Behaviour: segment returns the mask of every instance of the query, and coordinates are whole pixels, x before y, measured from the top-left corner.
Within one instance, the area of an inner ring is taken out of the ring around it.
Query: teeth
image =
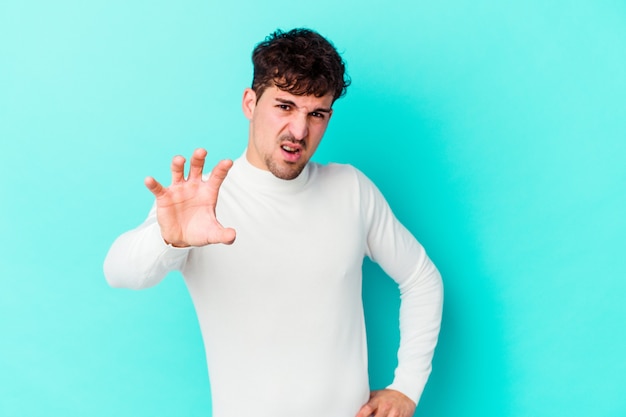
[[[286,145],[283,145],[282,148],[287,151],[290,152],[294,152],[297,150]]]

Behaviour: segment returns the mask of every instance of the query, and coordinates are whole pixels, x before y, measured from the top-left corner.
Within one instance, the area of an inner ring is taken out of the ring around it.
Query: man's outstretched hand
[[[178,247],[201,246],[218,243],[227,244],[232,244],[236,236],[235,230],[231,228],[225,228],[217,221],[215,211],[219,190],[233,162],[229,160],[222,160],[214,168],[207,181],[202,181],[202,173],[207,153],[205,149],[196,149],[191,157],[188,178],[184,178],[185,158],[181,156],[174,156],[171,166],[172,180],[170,187],[164,187],[152,177],[147,177],[144,185],[156,196],[157,212],[157,219],[161,230],[161,234],[166,243]]]
[[[410,398],[398,391],[387,389],[372,391],[370,395],[370,400],[359,411],[356,417],[413,417],[416,407],[416,405]]]

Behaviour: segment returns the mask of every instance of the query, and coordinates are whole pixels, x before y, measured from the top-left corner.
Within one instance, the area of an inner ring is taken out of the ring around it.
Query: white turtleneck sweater
[[[398,283],[401,294],[400,321],[401,341],[394,381],[390,386],[418,402],[431,369],[431,362],[439,331],[442,306],[442,285],[440,275],[420,244],[397,220],[377,188],[361,173],[349,165],[309,163],[297,179],[286,181],[254,167],[243,156],[236,160],[220,190],[216,215],[224,226],[234,228],[238,235],[233,245],[215,245],[180,249],[166,245],[161,237],[154,207],[143,225],[120,236],[111,247],[103,266],[110,286],[139,289],[155,285],[173,270],[181,270],[194,303],[204,341],[211,385],[214,417],[353,417],[369,397],[367,350],[361,291],[363,257],[368,256]]]

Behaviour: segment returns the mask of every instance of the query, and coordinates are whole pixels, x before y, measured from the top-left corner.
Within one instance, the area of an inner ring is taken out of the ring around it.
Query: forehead
[[[333,96],[329,93],[321,97],[317,97],[314,95],[296,95],[292,94],[287,91],[282,90],[275,86],[270,86],[263,92],[262,99],[264,96],[273,101],[285,101],[294,103],[298,107],[305,107],[314,109],[319,108],[326,108],[330,109],[333,103]]]

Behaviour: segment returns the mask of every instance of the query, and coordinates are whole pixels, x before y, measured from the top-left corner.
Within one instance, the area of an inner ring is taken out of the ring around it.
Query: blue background
[[[336,103],[333,121],[315,159],[353,163],[377,183],[400,218],[425,246],[445,277],[446,297],[443,326],[432,374],[416,416],[626,416],[626,278],[626,3],[622,1],[363,1],[292,3],[181,1],[60,0],[56,1],[10,0],[0,3],[0,246],[0,416],[209,416],[210,401],[203,348],[193,307],[180,276],[174,274],[154,289],[138,292],[108,289],[100,267],[113,238],[142,221],[152,203],[142,179],[149,174],[167,182],[170,156],[206,146],[210,162],[241,155],[247,138],[247,123],[240,110],[241,91],[251,82],[250,50],[275,28],[312,27],[329,37],[343,54],[354,82],[346,97]],[[397,290],[376,266],[366,262],[364,296],[369,330],[372,386],[381,387],[391,381],[397,342]]]

